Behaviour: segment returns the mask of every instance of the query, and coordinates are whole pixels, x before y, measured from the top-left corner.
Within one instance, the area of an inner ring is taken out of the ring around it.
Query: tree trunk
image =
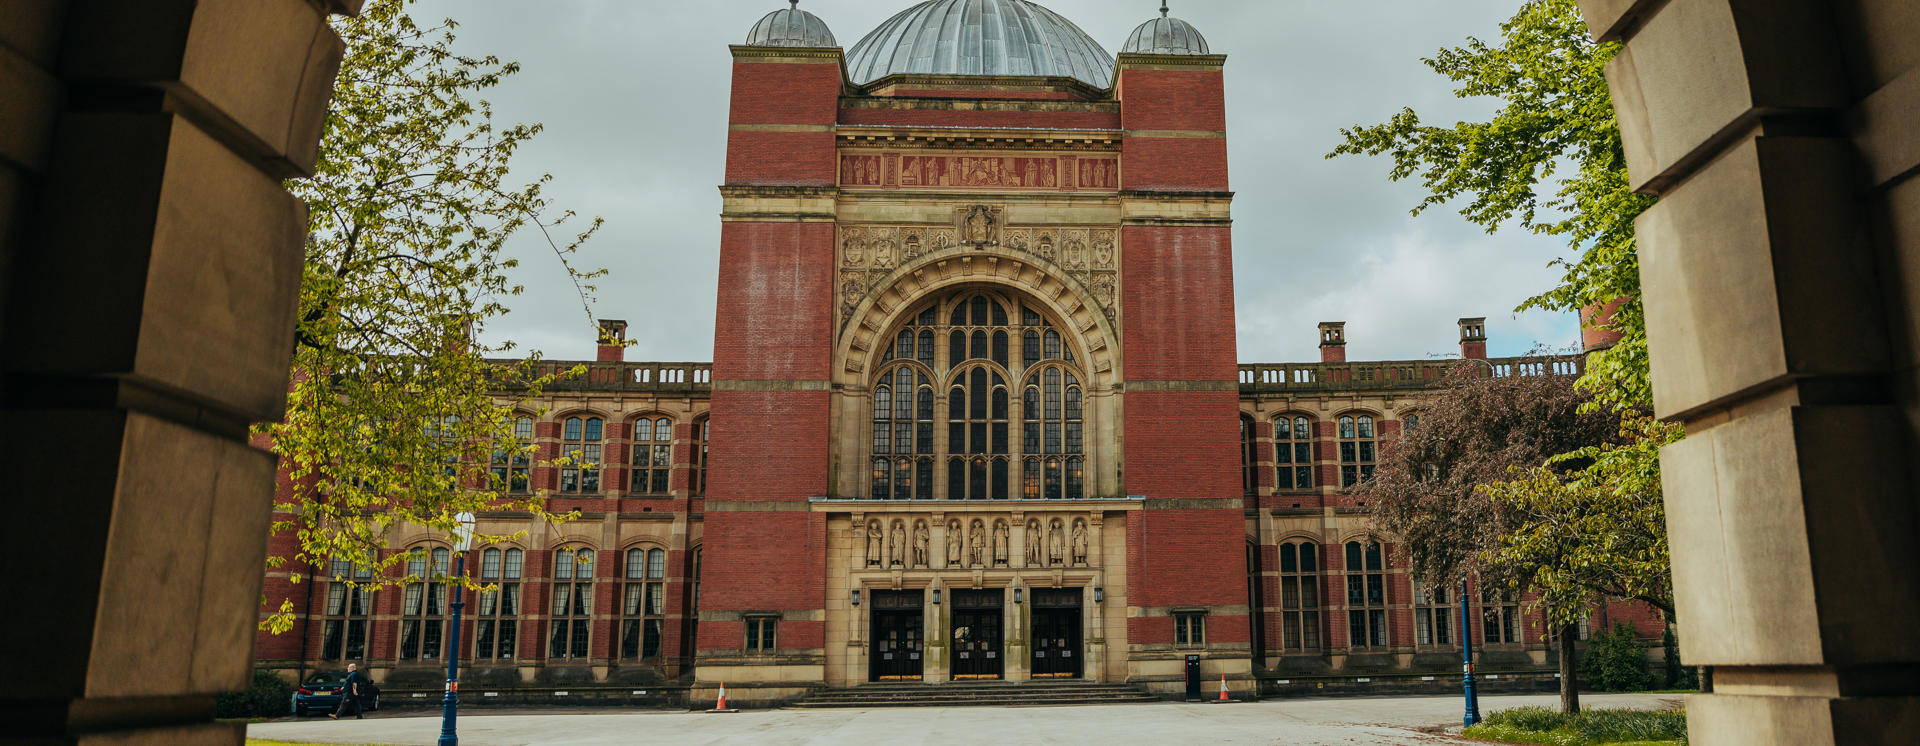
[[[1559,663],[1561,706],[1564,714],[1572,715],[1580,712],[1576,640],[1578,626],[1569,624],[1562,627],[1557,636],[1559,643]]]

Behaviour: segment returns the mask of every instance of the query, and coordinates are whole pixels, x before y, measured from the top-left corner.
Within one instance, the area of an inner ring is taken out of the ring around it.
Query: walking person
[[[347,674],[341,690],[341,700],[335,711],[329,714],[329,718],[337,720],[351,705],[355,719],[363,719],[363,708],[361,702],[361,685],[365,680],[364,676],[357,672],[357,663],[348,663],[347,668]]]

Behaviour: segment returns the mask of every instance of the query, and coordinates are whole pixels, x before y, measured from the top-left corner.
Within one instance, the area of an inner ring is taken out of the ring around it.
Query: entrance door
[[[1083,655],[1081,649],[1081,589],[1034,589],[1033,594],[1032,627],[1032,658],[1031,669],[1033,678],[1076,678],[1081,676]]]
[[[952,626],[951,630],[953,679],[957,680],[1001,678],[1003,669],[1002,650],[1002,625],[1003,591],[997,590],[954,590],[953,596]]]
[[[923,632],[922,591],[874,591],[872,595],[872,629],[869,665],[871,681],[892,681],[919,680],[922,676]]]

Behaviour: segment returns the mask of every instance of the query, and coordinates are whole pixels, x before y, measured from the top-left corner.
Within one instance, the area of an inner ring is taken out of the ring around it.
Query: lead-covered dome
[[[1192,25],[1178,18],[1168,17],[1164,4],[1161,18],[1152,19],[1136,28],[1122,48],[1122,53],[1173,55],[1206,55],[1210,53],[1206,40]]]
[[[753,26],[746,41],[746,46],[823,48],[839,46],[837,41],[825,23],[811,13],[797,9],[797,0],[790,0],[791,8],[770,13]]]
[[[1100,45],[1067,19],[1037,4],[1023,0],[926,0],[894,16],[857,43],[848,54],[847,65],[853,83],[864,84],[894,74],[1049,76],[1069,77],[1102,89],[1110,87],[1114,60]]]

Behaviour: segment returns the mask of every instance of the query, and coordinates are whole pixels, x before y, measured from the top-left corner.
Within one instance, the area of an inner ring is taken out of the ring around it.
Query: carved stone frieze
[[[1027,226],[1005,225],[1001,209],[983,205],[957,206],[953,225],[844,225],[839,227],[838,255],[838,320],[842,328],[867,294],[885,287],[894,270],[922,255],[956,246],[993,247],[1034,256],[1043,263],[1055,266],[1090,289],[1099,308],[1109,322],[1117,320],[1120,252],[1118,229],[1077,226]]]

